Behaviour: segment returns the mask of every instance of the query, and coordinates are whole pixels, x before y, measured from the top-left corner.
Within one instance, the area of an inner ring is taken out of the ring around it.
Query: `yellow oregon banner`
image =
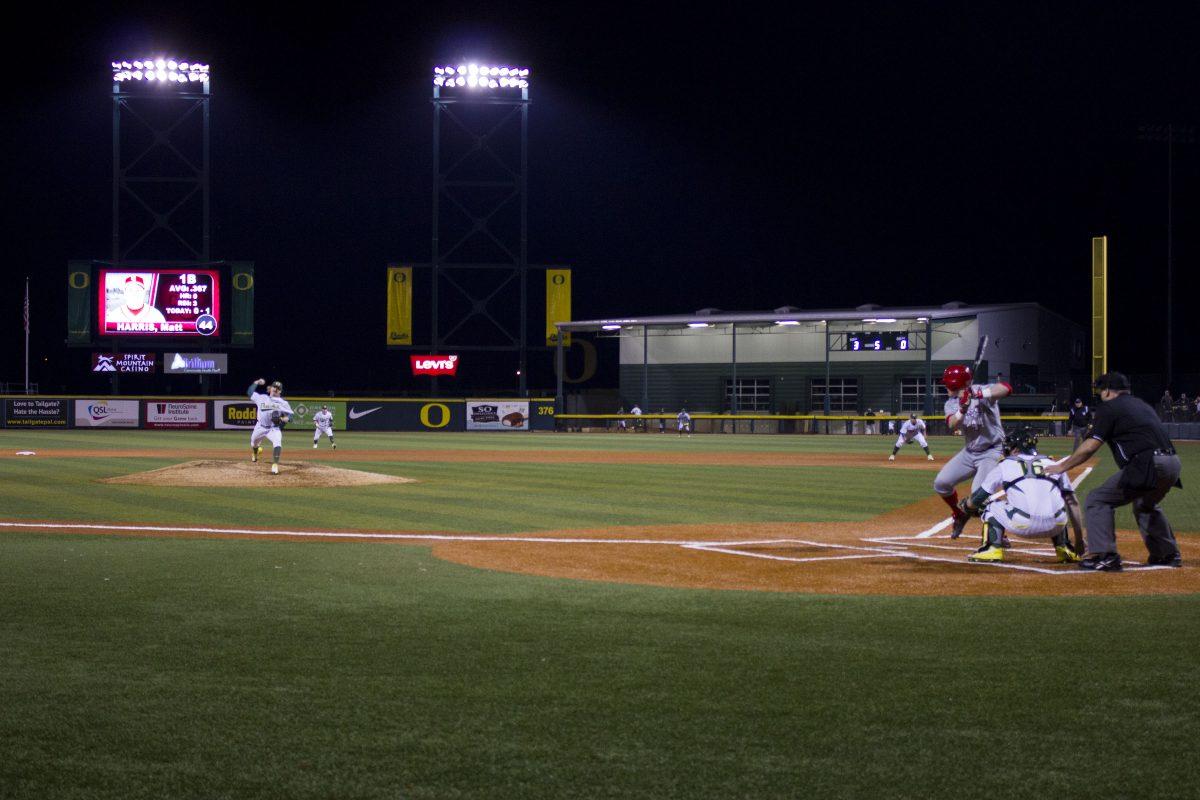
[[[388,267],[387,306],[387,346],[403,346],[412,344],[412,267]]]
[[[558,344],[558,332],[554,325],[555,322],[571,321],[571,269],[546,269],[546,343],[551,346]],[[564,333],[562,337],[563,347],[570,346],[571,342],[570,333]]]

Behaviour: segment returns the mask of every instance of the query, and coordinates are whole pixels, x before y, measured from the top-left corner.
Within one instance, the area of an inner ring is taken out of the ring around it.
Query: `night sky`
[[[212,63],[213,256],[257,262],[256,349],[233,354],[227,392],[260,375],[284,379],[291,391],[422,391],[402,352],[384,350],[384,265],[430,260],[431,137],[430,71],[434,63],[465,58],[522,64],[531,68],[529,262],[575,269],[574,317],[774,308],[1035,301],[1084,324],[1089,316],[1090,236],[1110,235],[1111,367],[1140,375],[1164,370],[1167,238],[1167,146],[1138,140],[1139,125],[1199,123],[1200,29],[1192,15],[1131,4],[826,4],[793,12],[706,14],[693,5],[647,12],[597,4],[530,7],[506,2],[478,13],[460,4],[424,4],[415,9],[327,7],[319,14],[199,6],[194,13],[132,6],[44,18],[26,28],[10,61],[2,127],[8,293],[0,320],[0,381],[22,380],[21,278],[32,277],[34,379],[46,391],[97,391],[108,384],[86,372],[91,351],[65,348],[65,262],[109,256],[111,169],[110,60],[161,52]],[[1174,155],[1175,373],[1200,373],[1194,302],[1199,293],[1200,145],[1178,145]],[[515,355],[479,355],[451,392],[508,386]],[[160,377],[122,379],[124,392],[188,391]],[[550,387],[549,356],[537,355],[533,386]]]

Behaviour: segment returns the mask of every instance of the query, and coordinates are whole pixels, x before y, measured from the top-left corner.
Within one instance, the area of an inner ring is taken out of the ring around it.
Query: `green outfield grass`
[[[887,598],[677,590],[529,577],[472,569],[434,559],[426,548],[378,544],[143,539],[0,533],[0,797],[57,798],[846,798],[1195,797],[1200,770],[1194,755],[1200,722],[1199,596],[1116,599]],[[244,449],[242,433],[0,432],[0,448],[153,448],[161,457],[129,459],[0,459],[0,518],[496,532],[686,522],[862,520],[928,495],[932,473],[887,468],[891,437],[579,435],[342,434],[342,449],[566,449],[880,453],[880,467],[818,468],[342,461],[337,465],[415,477],[418,484],[314,490],[188,490],[106,485],[94,479],[175,464],[174,449]],[[1200,475],[1200,447],[1181,445],[1187,491],[1172,493],[1165,505],[1179,531],[1200,531],[1200,513],[1188,475]],[[934,453],[949,457],[958,439],[933,439]],[[1083,491],[1112,471],[1108,454]],[[1062,455],[1067,447],[1049,439],[1044,450]],[[284,454],[310,459],[300,446]]]

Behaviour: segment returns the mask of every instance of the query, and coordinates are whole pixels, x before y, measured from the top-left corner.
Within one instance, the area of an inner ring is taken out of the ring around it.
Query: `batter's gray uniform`
[[[936,476],[933,486],[935,493],[944,496],[952,495],[958,483],[973,477],[971,492],[977,490],[987,475],[1004,457],[1004,441],[1005,435],[1000,416],[999,399],[972,398],[959,425],[964,437],[964,448],[946,463]],[[944,408],[945,415],[948,419],[961,409],[958,396],[952,396],[946,402]]]

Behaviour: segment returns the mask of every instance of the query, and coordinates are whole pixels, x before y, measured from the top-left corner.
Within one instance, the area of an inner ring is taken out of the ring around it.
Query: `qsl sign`
[[[456,376],[459,356],[455,355],[410,355],[410,362],[413,375],[450,376]]]

